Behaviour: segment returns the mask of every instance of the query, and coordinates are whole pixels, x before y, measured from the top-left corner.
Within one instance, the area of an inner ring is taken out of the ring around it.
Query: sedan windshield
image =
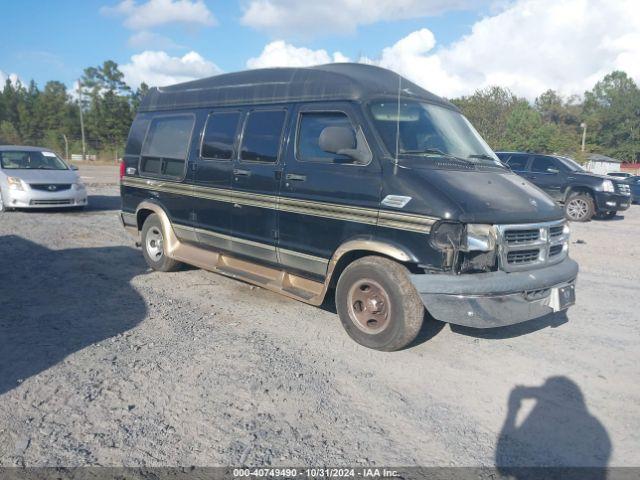
[[[51,170],[67,170],[69,166],[52,152],[46,151],[17,151],[0,151],[0,167],[3,169],[28,169]]]
[[[432,104],[412,101],[398,101],[391,100],[375,102],[370,105],[370,110],[377,128],[389,152],[393,154],[453,157],[474,163],[487,163],[497,166],[503,166],[491,149],[464,116],[455,110]]]

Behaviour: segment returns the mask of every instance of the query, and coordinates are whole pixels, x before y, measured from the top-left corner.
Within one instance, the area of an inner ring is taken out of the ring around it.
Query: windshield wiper
[[[466,160],[456,156],[442,151],[442,150],[434,148],[426,148],[428,149],[416,150],[403,150],[399,152],[402,154],[420,154],[437,155],[449,158],[460,160]]]
[[[485,159],[490,160],[495,162],[495,158],[489,155],[485,154],[471,154],[473,155],[469,155],[468,158],[472,158]]]

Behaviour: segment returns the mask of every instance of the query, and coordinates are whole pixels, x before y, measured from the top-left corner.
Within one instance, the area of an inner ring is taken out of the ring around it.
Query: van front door
[[[273,264],[277,263],[276,249],[277,235],[277,198],[282,167],[279,160],[287,111],[279,107],[248,110],[244,120],[237,157],[233,166],[233,202],[231,215],[232,233],[232,251],[237,254]]]
[[[378,162],[372,157],[363,132],[359,126],[363,124],[360,112],[347,103],[300,106],[292,123],[290,138],[287,147],[286,161],[279,201],[279,235],[278,250],[280,262],[287,268],[316,277],[325,277],[328,263],[335,250],[345,241],[356,238],[364,238],[372,234],[376,224],[380,201],[381,168]],[[353,129],[357,139],[357,149],[369,152],[368,161],[357,163],[352,158],[323,151],[319,145],[319,136],[326,127],[347,127]]]

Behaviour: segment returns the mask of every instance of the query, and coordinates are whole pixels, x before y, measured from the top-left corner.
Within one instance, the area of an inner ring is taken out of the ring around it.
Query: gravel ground
[[[0,466],[308,465],[373,465],[474,466],[487,465],[640,466],[640,336],[638,300],[640,273],[640,207],[635,206],[621,218],[573,225],[571,255],[581,264],[576,306],[566,315],[559,314],[508,328],[480,331],[429,321],[416,344],[403,352],[381,353],[360,347],[348,338],[331,308],[312,307],[197,268],[169,274],[150,271],[117,220],[119,202],[115,167],[83,167],[80,172],[90,186],[90,208],[83,212],[8,212],[0,216]]]

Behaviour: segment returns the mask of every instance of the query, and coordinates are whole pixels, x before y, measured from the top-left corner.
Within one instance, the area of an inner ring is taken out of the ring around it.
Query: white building
[[[620,164],[621,166],[622,161],[609,157],[599,154],[590,154],[588,157],[589,159],[585,166],[587,170],[593,173],[605,175],[610,172],[619,172],[621,169]]]

